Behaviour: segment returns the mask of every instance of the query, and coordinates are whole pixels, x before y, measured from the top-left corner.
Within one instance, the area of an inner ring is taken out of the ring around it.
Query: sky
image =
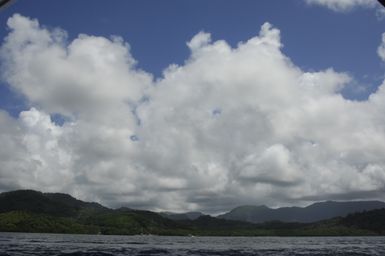
[[[0,191],[23,189],[68,193],[82,200],[99,202],[110,207],[127,207],[159,211],[220,213],[240,205],[267,205],[273,207],[308,204],[325,200],[385,200],[385,15],[385,8],[373,0],[227,0],[160,0],[81,1],[17,0],[0,11],[0,146]]]

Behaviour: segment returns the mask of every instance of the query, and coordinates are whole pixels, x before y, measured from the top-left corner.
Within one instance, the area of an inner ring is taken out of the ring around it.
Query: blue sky
[[[206,31],[211,33],[214,40],[224,39],[232,46],[257,34],[261,25],[267,21],[281,30],[284,47],[283,51],[296,65],[305,70],[318,70],[332,67],[336,70],[348,72],[356,79],[357,84],[347,87],[343,93],[346,98],[359,100],[366,99],[371,92],[375,91],[383,77],[384,65],[378,57],[375,50],[385,25],[385,19],[379,19],[372,8],[358,8],[342,13],[317,6],[312,6],[300,0],[283,1],[279,0],[263,1],[245,0],[241,1],[201,0],[192,1],[178,0],[155,1],[151,0],[118,0],[107,4],[103,1],[55,1],[39,0],[33,1],[19,0],[1,12],[0,21],[0,37],[4,38],[7,34],[6,21],[12,14],[17,13],[36,19],[46,26],[63,28],[69,33],[69,41],[81,33],[108,37],[112,35],[119,35],[130,44],[133,55],[138,62],[138,66],[156,77],[162,76],[162,71],[171,63],[182,64],[187,58],[190,52],[185,43],[200,31]],[[21,98],[10,92],[2,82],[1,88],[0,106],[14,115],[25,108]],[[364,88],[364,90],[355,90],[354,85]]]
[[[0,191],[23,188],[68,193],[84,200],[99,202],[112,207],[125,206],[150,210],[185,211],[198,210],[209,213],[219,213],[241,204],[265,204],[271,206],[304,205],[323,200],[385,200],[385,82],[385,10],[374,0],[163,0],[78,1],[18,0],[0,11],[1,65],[0,104]]]

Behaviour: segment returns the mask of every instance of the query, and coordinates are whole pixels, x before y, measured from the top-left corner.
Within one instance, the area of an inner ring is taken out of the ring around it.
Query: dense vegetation
[[[68,195],[44,193],[28,190],[21,190],[0,194],[0,231],[7,232],[29,232],[62,233],[107,234],[122,234],[126,235],[141,234],[176,235],[201,235],[264,236],[268,235],[291,236],[370,235],[385,235],[385,209],[374,210],[351,214],[345,217],[340,217],[312,223],[290,223],[274,221],[257,224],[253,223],[215,218],[210,216],[204,215],[194,218],[180,218],[172,220],[154,212],[134,210],[126,208],[113,210],[94,203],[89,203],[78,200]]]

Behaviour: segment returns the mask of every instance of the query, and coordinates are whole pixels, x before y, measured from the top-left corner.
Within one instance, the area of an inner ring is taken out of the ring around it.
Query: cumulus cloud
[[[283,54],[279,30],[268,23],[263,24],[259,34],[233,48],[224,40],[212,41],[210,33],[200,32],[187,43],[191,53],[183,65],[172,65],[165,69],[163,77],[155,81],[150,74],[136,68],[136,60],[131,56],[129,45],[119,38],[109,38],[80,35],[69,43],[64,31],[59,29],[49,30],[40,25],[38,21],[15,14],[7,21],[10,31],[0,50],[4,78],[13,89],[25,96],[31,108],[22,112],[17,119],[0,110],[0,143],[7,146],[0,149],[0,189],[33,188],[42,190],[67,192],[86,200],[94,200],[113,207],[123,205],[135,208],[178,211],[200,210],[212,213],[223,211],[240,204],[266,204],[270,205],[299,204],[317,199],[364,198],[370,196],[384,197],[385,174],[385,120],[383,116],[385,105],[385,83],[367,101],[357,102],[344,99],[339,92],[352,80],[348,74],[329,69],[312,72],[304,72]],[[63,126],[52,121],[52,116],[58,114],[66,117]]]
[[[378,5],[377,0],[305,0],[307,4],[314,5],[324,6],[334,11],[343,12],[349,11],[356,7],[373,8],[377,6]]]
[[[7,24],[11,32],[2,47],[2,56],[6,62],[5,77],[14,88],[26,96],[31,103],[37,105],[51,113],[59,113],[72,117],[80,115],[89,118],[99,118],[92,114],[99,109],[121,107],[122,102],[134,104],[141,98],[145,89],[151,82],[151,76],[145,73],[135,69],[135,61],[130,54],[128,45],[123,42],[121,38],[116,37],[111,39],[84,35],[80,35],[69,44],[66,44],[66,33],[58,29],[51,31],[40,27],[37,20],[31,20],[16,14],[13,18],[9,19]]]

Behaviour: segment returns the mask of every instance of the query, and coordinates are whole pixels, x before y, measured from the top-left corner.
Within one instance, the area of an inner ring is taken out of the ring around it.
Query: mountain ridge
[[[183,218],[175,220],[165,217],[159,213],[143,210],[137,210],[124,207],[116,209],[111,209],[96,203],[84,202],[66,194],[58,193],[46,193],[30,190],[21,190],[0,193],[0,232],[25,232],[58,233],[102,234],[111,235],[137,235],[141,234],[219,236],[304,236],[327,235],[385,235],[385,208],[378,210],[352,213],[345,217],[340,217],[309,223],[271,221],[257,224],[238,220],[227,220],[195,212],[193,218]],[[258,209],[271,209],[265,206],[258,207]],[[318,209],[319,204],[312,208]]]
[[[319,221],[336,217],[343,217],[351,213],[367,210],[371,210],[385,208],[385,202],[376,200],[364,201],[329,201],[317,202],[304,207],[294,206],[290,207],[270,208],[264,205],[253,206],[251,205],[239,206],[226,213],[216,216],[219,218],[230,220],[237,220],[246,221],[254,223],[260,223],[268,221],[297,222],[307,223]]]
[[[80,212],[85,210],[94,211],[102,211],[110,209],[94,202],[85,202],[77,199],[68,194],[60,193],[45,193],[33,190],[15,190],[17,191],[12,191],[0,193],[0,212],[4,212],[22,210],[31,212],[47,214],[60,217],[74,217],[80,214]]]

